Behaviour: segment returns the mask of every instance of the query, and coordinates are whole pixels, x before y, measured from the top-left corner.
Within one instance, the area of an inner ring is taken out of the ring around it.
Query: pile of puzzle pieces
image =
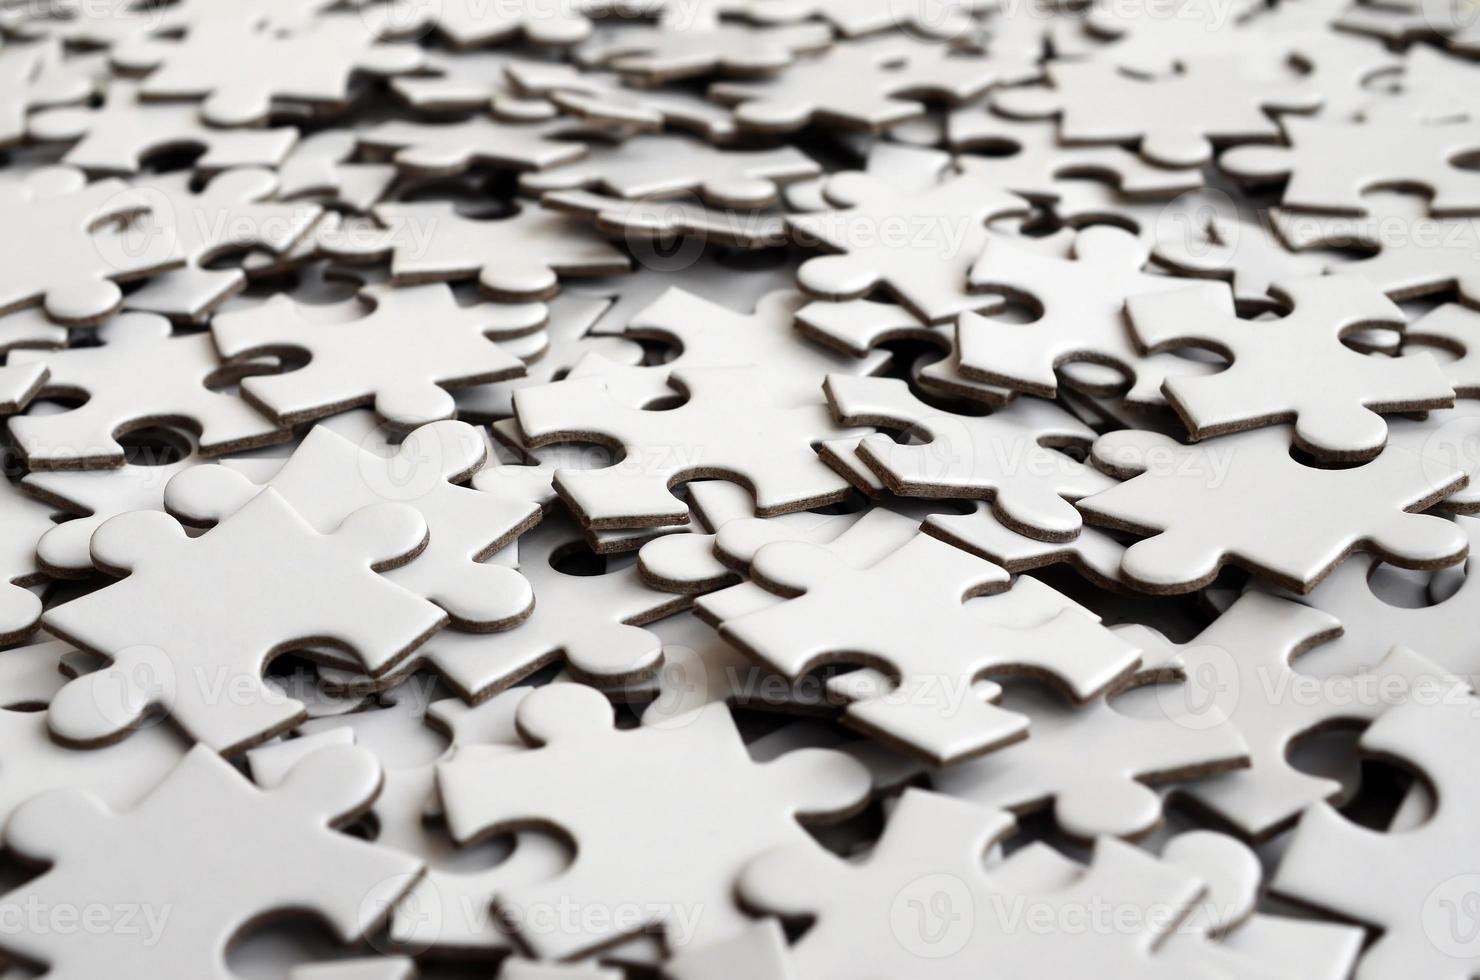
[[[1480,694],[1480,565],[1480,266],[1480,8],[1444,0],[24,0],[0,3],[0,411],[7,436],[0,516],[0,978],[671,980],[1462,980],[1480,975]]]

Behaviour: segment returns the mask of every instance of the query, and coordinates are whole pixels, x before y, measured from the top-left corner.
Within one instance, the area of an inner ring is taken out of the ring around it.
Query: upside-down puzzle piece
[[[1320,470],[1292,459],[1288,427],[1266,427],[1187,446],[1152,431],[1124,430],[1101,436],[1091,450],[1096,466],[1127,482],[1078,501],[1079,509],[1090,522],[1149,536],[1127,548],[1122,564],[1123,577],[1138,588],[1161,595],[1193,591],[1212,581],[1225,563],[1234,563],[1295,592],[1307,593],[1355,550],[1369,550],[1402,567],[1434,569],[1462,561],[1468,546],[1463,531],[1441,518],[1418,513],[1465,484],[1464,474],[1392,445],[1361,467]]]
[[[552,826],[576,840],[577,856],[563,873],[547,882],[508,889],[497,904],[524,923],[519,935],[539,956],[566,959],[643,930],[661,929],[671,950],[718,940],[742,929],[746,920],[734,903],[733,886],[745,863],[776,846],[816,846],[795,819],[842,816],[860,804],[871,786],[866,769],[849,757],[827,750],[802,750],[760,767],[750,761],[725,704],[712,704],[695,711],[688,725],[617,732],[611,707],[602,694],[579,685],[559,684],[537,689],[518,706],[520,732],[535,748],[527,752],[463,750],[438,769],[438,783],[454,838],[464,844],[507,829],[532,824]],[[575,902],[580,908],[632,908],[628,921],[581,916],[575,929],[546,930],[526,916],[555,902]],[[684,806],[675,806],[652,786],[669,784],[673,773],[684,773]],[[588,805],[593,792],[614,804],[599,812]],[[633,847],[636,840],[664,840],[662,848]],[[698,909],[701,916],[684,918],[685,911]]]
[[[208,533],[192,540],[172,517],[158,512],[135,512],[109,520],[92,536],[93,561],[104,569],[132,572],[127,578],[49,610],[42,619],[51,633],[111,660],[110,666],[72,681],[52,702],[49,721],[54,735],[72,745],[106,744],[119,738],[150,709],[161,708],[192,736],[224,754],[255,744],[298,723],[304,716],[303,704],[272,693],[262,683],[262,671],[273,654],[297,645],[323,644],[348,653],[373,677],[384,673],[447,622],[444,611],[379,576],[376,570],[402,564],[425,544],[427,524],[411,506],[379,505],[354,512],[332,535],[319,534],[270,487]],[[231,583],[230,604],[219,601],[224,582]],[[219,685],[229,685],[231,697],[223,697]]]

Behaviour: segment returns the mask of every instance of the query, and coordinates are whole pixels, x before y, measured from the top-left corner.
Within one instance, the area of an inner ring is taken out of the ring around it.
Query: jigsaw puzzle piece
[[[406,505],[379,505],[354,512],[330,535],[319,534],[270,487],[206,534],[192,540],[172,517],[158,512],[135,512],[108,520],[92,537],[92,560],[103,569],[129,573],[129,577],[49,610],[43,618],[49,631],[83,649],[108,657],[110,666],[72,681],[53,701],[50,719],[53,734],[67,744],[103,745],[122,737],[148,710],[163,709],[185,730],[215,750],[229,754],[290,728],[303,718],[303,705],[263,686],[262,672],[273,655],[297,645],[324,644],[351,654],[371,676],[383,674],[447,622],[445,612],[376,574],[407,560],[424,546],[428,530],[420,514]],[[231,583],[230,604],[222,604],[222,581]]]
[[[223,358],[239,362],[269,354],[303,350],[309,354],[308,365],[285,373],[250,377],[241,384],[243,397],[283,425],[293,425],[357,407],[373,405],[378,417],[391,427],[405,431],[456,415],[456,404],[449,389],[519,377],[525,364],[493,341],[530,332],[545,322],[547,312],[541,304],[480,304],[460,306],[447,284],[430,283],[398,288],[374,285],[359,293],[368,310],[362,317],[344,323],[315,318],[316,308],[300,304],[280,293],[258,308],[219,315],[212,324],[212,337]]]
[[[39,395],[71,396],[83,391],[88,397],[84,404],[55,414],[31,413],[9,419],[9,431],[32,470],[113,468],[125,465],[126,453],[118,438],[131,431],[169,422],[196,434],[200,454],[213,455],[264,446],[286,440],[290,433],[233,392],[213,390],[211,385],[258,370],[258,364],[234,368],[223,365],[208,334],[175,334],[165,318],[149,313],[124,313],[96,329],[101,346],[72,348],[55,352],[15,352],[10,356],[45,365],[50,374]]]
[[[1269,427],[1220,437],[1189,448],[1153,431],[1124,430],[1101,436],[1091,452],[1097,467],[1127,482],[1078,501],[1079,510],[1093,523],[1148,536],[1128,547],[1121,566],[1125,581],[1153,594],[1180,594],[1211,583],[1225,563],[1233,562],[1287,589],[1305,594],[1356,550],[1372,550],[1399,567],[1437,569],[1462,561],[1468,549],[1464,533],[1442,518],[1420,513],[1464,485],[1465,475],[1393,446],[1360,467],[1320,470],[1292,459],[1288,427]]]
[[[1463,686],[1433,697],[1393,707],[1363,733],[1360,744],[1366,753],[1408,761],[1450,798],[1420,827],[1393,835],[1353,824],[1324,802],[1307,809],[1271,883],[1276,893],[1382,930],[1380,935],[1365,951],[1353,976],[1362,980],[1396,976],[1417,969],[1434,978],[1460,980],[1478,966],[1472,937],[1456,927],[1470,879],[1464,871],[1471,842],[1466,816],[1475,794],[1466,763],[1475,744],[1477,701]]]
[[[213,19],[192,24],[181,39],[147,38],[116,46],[111,52],[114,65],[129,71],[149,73],[140,84],[139,94],[150,99],[201,99],[201,117],[211,125],[231,127],[259,124],[270,116],[274,98],[336,107],[349,99],[351,78],[357,73],[385,76],[410,72],[421,66],[423,57],[417,45],[380,43],[366,21],[352,15],[325,15],[314,18],[300,30],[283,31],[255,22],[252,17]]]
[[[1178,292],[1129,297],[1125,308],[1138,342],[1153,354],[1190,346],[1207,348],[1232,360],[1228,368],[1215,374],[1187,377],[1173,374],[1163,382],[1163,392],[1195,440],[1272,424],[1293,422],[1296,445],[1323,460],[1353,461],[1374,458],[1386,445],[1387,427],[1380,414],[1453,407],[1453,391],[1438,364],[1424,353],[1388,359],[1357,352],[1342,342],[1344,335],[1374,326],[1401,331],[1406,319],[1397,306],[1359,277],[1324,276],[1284,281],[1274,286],[1274,295],[1291,308],[1290,314],[1268,321],[1239,319],[1225,309],[1209,308],[1203,295]],[[1321,364],[1321,384],[1312,386],[1308,365]]]
[[[721,634],[756,660],[793,682],[824,663],[843,661],[884,667],[890,675],[881,685],[877,671],[840,675],[829,686],[851,700],[843,720],[942,765],[984,753],[1026,736],[1028,717],[985,703],[969,689],[973,683],[994,673],[1028,673],[1050,679],[1078,703],[1097,697],[1134,666],[1138,652],[1103,629],[1094,617],[1065,599],[1045,615],[1026,625],[1003,626],[978,616],[963,604],[969,597],[1004,590],[1009,576],[999,567],[923,534],[866,566],[853,565],[821,546],[789,541],[770,544],[756,552],[750,576],[768,591],[789,599],[721,622]]]
[[[119,282],[163,272],[183,262],[179,244],[168,234],[149,236],[141,243],[131,238],[118,226],[149,211],[148,201],[120,180],[104,180],[89,185],[80,170],[60,166],[42,168],[0,186],[0,226],[26,229],[26,234],[8,237],[0,253],[0,314],[40,304],[51,319],[68,326],[94,326],[114,314],[123,304]]]
[[[627,271],[632,263],[624,253],[609,244],[586,235],[569,217],[529,207],[505,218],[478,220],[459,215],[449,202],[433,201],[379,205],[373,212],[384,233],[362,232],[321,236],[320,247],[328,255],[345,261],[372,262],[389,255],[393,279],[404,284],[475,279],[491,298],[510,302],[546,299],[558,292],[560,277],[612,275]]]
[[[1470,121],[1434,124],[1396,118],[1355,122],[1317,118],[1286,117],[1280,121],[1287,145],[1235,147],[1221,156],[1218,164],[1228,173],[1248,183],[1271,183],[1286,180],[1280,200],[1286,208],[1362,215],[1368,211],[1363,192],[1397,185],[1421,188],[1429,197],[1429,212],[1436,216],[1469,214],[1480,208],[1480,176],[1454,165],[1453,161],[1480,150],[1480,124]],[[1375,145],[1383,146],[1383,153],[1370,152]]]
[[[520,919],[520,937],[542,957],[570,958],[644,930],[661,930],[670,950],[720,940],[743,929],[747,921],[733,901],[734,882],[747,862],[776,846],[814,844],[796,819],[839,817],[855,809],[869,792],[870,780],[864,766],[838,752],[805,749],[759,767],[747,756],[726,706],[713,703],[694,712],[686,726],[617,731],[611,706],[601,693],[576,684],[556,684],[536,690],[518,706],[519,730],[534,748],[523,753],[465,751],[438,768],[438,783],[454,838],[464,844],[533,821],[559,829],[577,842],[578,856],[564,873],[547,882],[510,889],[498,897],[499,906]],[[576,929],[542,930],[527,915],[562,899],[583,908],[630,908],[622,922],[582,915]],[[674,807],[650,791],[654,785],[668,784],[674,772],[687,772],[684,806]],[[600,813],[588,806],[592,794],[624,802]],[[553,780],[550,773],[570,766],[583,775],[580,780]],[[634,847],[638,840],[666,841],[663,847]],[[685,909],[704,909],[698,920],[685,916]]]
[[[646,585],[631,559],[608,559],[601,574],[582,575],[562,571],[555,565],[568,556],[586,550],[571,522],[551,516],[519,540],[519,569],[535,595],[534,611],[516,627],[495,634],[448,630],[434,637],[404,664],[401,673],[426,663],[471,703],[498,691],[561,659],[575,678],[607,689],[651,677],[662,664],[662,640],[641,626],[686,607],[689,598],[665,593]]]
[[[1080,532],[1081,520],[1071,501],[1110,486],[1108,479],[1054,447],[1087,446],[1094,440],[1094,432],[1054,406],[1036,399],[1019,399],[989,415],[961,415],[939,411],[914,396],[902,380],[829,375],[824,391],[840,424],[903,429],[919,443],[903,445],[885,434],[869,435],[858,443],[857,454],[895,494],[924,497],[985,498],[991,502],[994,515],[1021,534],[1053,541],[1070,541]]]
[[[108,975],[148,976],[158,973],[224,980],[234,975],[226,966],[226,947],[245,926],[264,915],[311,909],[342,943],[359,941],[419,874],[420,862],[333,830],[366,807],[379,791],[380,770],[372,755],[358,749],[341,749],[316,755],[298,766],[278,789],[265,792],[252,786],[211,750],[201,745],[190,752],[153,792],[130,810],[117,813],[95,795],[63,789],[31,798],[13,817],[5,830],[8,845],[35,860],[49,862],[50,870],[3,896],[5,904],[31,902],[51,909],[84,896],[117,916],[135,909],[133,927],[71,931],[61,935],[52,929],[27,930],[7,937],[6,947],[61,980]]]
[[[173,149],[200,147],[205,150],[194,166],[207,173],[238,167],[274,167],[283,163],[299,137],[295,128],[223,129],[208,126],[201,120],[197,106],[141,100],[135,82],[115,78],[109,83],[99,107],[62,107],[45,109],[28,117],[27,130],[32,141],[72,143],[62,157],[62,163],[95,175],[137,174],[149,159]]]
[[[688,508],[669,488],[689,478],[723,478],[742,483],[754,493],[758,517],[811,508],[842,500],[849,490],[848,482],[834,473],[812,450],[814,440],[858,434],[835,425],[823,404],[792,406],[778,403],[757,366],[675,370],[671,380],[690,397],[682,406],[664,411],[647,411],[618,404],[599,377],[570,380],[515,392],[514,409],[525,441],[531,448],[571,441],[616,443],[627,451],[627,460],[602,469],[558,471],[554,486],[586,528],[616,528],[680,524],[688,522]]]
[[[979,307],[981,298],[968,295],[967,275],[976,256],[987,242],[989,221],[1028,213],[1025,200],[967,176],[952,177],[937,186],[921,192],[900,191],[870,174],[846,173],[832,177],[825,186],[825,197],[842,210],[789,216],[786,221],[794,239],[842,253],[811,258],[798,270],[798,282],[805,291],[822,299],[841,300],[860,298],[876,287],[884,287],[926,322],[938,322]],[[880,228],[897,228],[894,234],[879,235]]]
[[[930,963],[928,976],[964,980],[981,976],[984,964],[1001,975],[1032,975],[1045,969],[1055,976],[1091,975],[1119,978],[1210,978],[1222,975],[1214,969],[1166,960],[1157,952],[1164,938],[1175,932],[1179,917],[1173,912],[1153,923],[1142,918],[1133,929],[1072,926],[1063,913],[1107,902],[1111,907],[1187,909],[1204,887],[1200,879],[1113,838],[1098,840],[1092,865],[1048,883],[1021,883],[1011,864],[987,866],[982,856],[1016,829],[1010,814],[917,789],[908,789],[888,819],[883,836],[863,861],[853,861],[796,847],[772,851],[747,866],[738,888],[748,903],[787,919],[814,918],[815,924],[791,949],[790,959],[798,975],[828,980],[865,976],[898,978],[921,976],[921,962]],[[1026,928],[999,910],[1020,906],[1038,909],[1039,928]]]

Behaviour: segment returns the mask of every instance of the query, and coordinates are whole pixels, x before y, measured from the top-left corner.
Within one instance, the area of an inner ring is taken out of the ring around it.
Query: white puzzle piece
[[[672,382],[689,397],[681,407],[664,411],[649,411],[621,405],[598,377],[569,380],[516,392],[513,407],[526,443],[534,448],[573,440],[621,445],[638,465],[620,463],[599,469],[557,471],[554,485],[584,526],[621,528],[685,523],[689,508],[670,491],[674,484],[690,478],[721,478],[739,481],[755,494],[757,515],[767,516],[841,501],[850,486],[817,456],[812,441],[861,434],[835,424],[823,404],[792,406],[779,401],[765,383],[762,370],[749,366],[674,371]]]
[[[49,167],[31,172],[24,180],[0,181],[0,226],[27,229],[27,234],[11,237],[0,251],[0,313],[40,304],[54,321],[70,326],[95,326],[116,312],[123,302],[119,281],[146,277],[182,264],[184,255],[171,234],[150,235],[138,242],[116,227],[119,222],[148,213],[149,201],[119,180],[106,180],[88,184],[81,172],[67,167]]]
[[[142,977],[162,968],[171,974],[224,980],[232,975],[225,964],[226,945],[254,919],[269,914],[311,908],[343,943],[359,940],[418,874],[417,861],[338,833],[333,829],[370,803],[379,788],[379,769],[372,756],[354,748],[319,754],[296,769],[281,787],[267,792],[256,789],[209,749],[197,746],[144,801],[121,813],[85,791],[61,790],[35,797],[13,816],[6,830],[7,845],[35,860],[53,862],[47,873],[0,898],[6,905],[31,900],[49,906],[85,895],[111,911],[132,903],[153,911],[153,928],[113,929],[64,936],[48,930],[8,935],[5,946],[60,978],[94,977],[111,972]],[[240,835],[233,846],[223,846],[219,836],[230,828]]]
[[[561,875],[545,883],[508,889],[498,902],[522,920],[521,939],[543,957],[569,958],[639,931],[660,928],[670,949],[719,940],[742,929],[746,920],[734,903],[733,886],[745,863],[777,845],[813,845],[796,819],[842,816],[861,803],[870,785],[863,766],[836,752],[806,749],[759,767],[747,757],[726,706],[717,703],[698,710],[687,726],[618,732],[604,696],[578,685],[552,685],[529,696],[519,707],[519,727],[534,748],[522,753],[464,751],[438,768],[438,784],[455,839],[464,842],[519,826],[552,826],[576,841],[577,858]],[[581,917],[573,929],[542,930],[528,916],[562,898],[580,907],[631,908],[624,920]],[[674,808],[648,792],[653,781],[667,782],[673,773],[686,773],[687,804]],[[593,789],[606,798],[626,801],[602,813],[587,803]],[[582,779],[552,780],[551,769],[574,768]],[[635,848],[633,843],[645,839],[665,841],[663,847]]]
[[[987,415],[966,416],[940,412],[911,395],[904,381],[829,375],[825,388],[830,406],[841,424],[906,430],[919,444],[902,445],[883,433],[867,436],[858,443],[857,454],[896,495],[925,497],[982,498],[991,501],[993,514],[1009,527],[1031,537],[1066,542],[1080,534],[1081,520],[1071,501],[1109,487],[1111,481],[1088,465],[1054,449],[1071,446],[1088,447],[1095,433],[1055,406],[1038,399],[1022,398]]]
[[[1153,594],[1187,593],[1211,582],[1226,561],[1236,563],[1283,587],[1305,594],[1356,550],[1371,550],[1401,567],[1438,568],[1462,561],[1468,547],[1462,532],[1441,518],[1420,513],[1463,485],[1465,476],[1394,446],[1362,466],[1327,471],[1302,464],[1289,455],[1291,432],[1285,427],[1268,427],[1222,437],[1189,447],[1154,432],[1127,430],[1100,437],[1092,450],[1097,466],[1127,482],[1078,501],[1081,512],[1094,523],[1150,536],[1128,547],[1120,567],[1125,580]]]
[[[893,674],[893,685],[879,689],[845,673],[828,685],[839,694],[856,688],[844,716],[851,725],[942,764],[985,752],[1026,736],[1027,717],[978,701],[969,689],[971,683],[994,672],[1035,674],[1058,684],[1079,703],[1099,695],[1136,663],[1136,648],[1117,640],[1084,611],[1073,609],[1067,599],[1057,613],[1023,628],[997,626],[973,614],[963,603],[970,596],[1003,590],[1008,580],[1002,569],[930,537],[920,535],[868,567],[851,566],[820,546],[802,542],[776,542],[758,550],[750,573],[768,591],[794,599],[722,622],[721,634],[763,664],[794,681],[829,661],[886,666]],[[905,595],[910,597],[909,616],[890,612]]]
[[[170,422],[195,433],[201,454],[212,455],[269,445],[287,439],[288,432],[237,394],[212,389],[211,384],[250,373],[259,367],[234,368],[223,365],[209,334],[174,334],[167,320],[152,313],[124,313],[95,330],[100,346],[73,348],[55,352],[14,352],[10,357],[45,365],[50,375],[38,395],[87,393],[84,404],[56,414],[31,413],[8,420],[10,434],[33,469],[117,468],[125,463],[125,452],[118,438],[133,430]]]
[[[462,307],[447,284],[400,287],[370,286],[359,295],[368,310],[360,318],[345,322],[325,322],[314,317],[315,309],[281,295],[257,308],[220,315],[212,323],[212,339],[223,358],[240,362],[267,354],[306,351],[309,364],[296,370],[246,379],[242,385],[243,398],[283,425],[292,425],[363,406],[374,406],[377,417],[395,429],[408,431],[426,423],[454,417],[457,408],[449,389],[518,377],[524,373],[524,363],[493,341],[530,332],[544,323],[547,313],[541,304],[478,304]]]
[[[558,291],[560,276],[610,275],[628,270],[629,258],[609,244],[579,233],[579,224],[565,216],[528,207],[511,216],[497,219],[477,220],[459,215],[448,202],[381,204],[372,211],[384,232],[359,230],[320,237],[319,246],[327,255],[347,261],[377,261],[389,255],[393,280],[408,285],[433,281],[475,279],[491,298],[506,301],[547,299]]]
[[[514,626],[530,614],[535,598],[527,581],[514,570],[485,560],[513,542],[541,518],[538,503],[457,485],[485,464],[487,448],[476,429],[464,423],[444,420],[412,431],[394,455],[371,452],[325,427],[314,427],[284,465],[265,482],[321,533],[331,533],[356,510],[378,503],[399,503],[414,507],[428,523],[428,545],[408,564],[385,572],[389,580],[444,607],[456,627],[489,632]],[[253,468],[228,461],[217,466],[198,467],[171,480],[164,494],[165,508],[191,526],[215,525],[249,502],[264,485],[253,480]]]
[[[1163,382],[1163,391],[1195,440],[1266,425],[1293,422],[1295,444],[1323,460],[1359,460],[1374,457],[1386,444],[1386,426],[1378,413],[1420,411],[1453,406],[1453,393],[1437,362],[1421,353],[1397,358],[1377,357],[1353,351],[1341,339],[1356,330],[1375,326],[1401,330],[1405,321],[1401,310],[1374,288],[1354,277],[1336,276],[1288,280],[1274,285],[1274,291],[1293,311],[1272,321],[1248,321],[1230,315],[1226,307],[1209,307],[1203,296],[1184,291],[1128,298],[1125,308],[1138,344],[1150,352],[1163,352],[1186,346],[1204,347],[1230,359],[1231,365],[1216,374],[1185,377],[1174,373]],[[1320,384],[1314,385],[1302,365],[1323,364]]]
[[[1155,949],[1177,925],[1176,911],[1191,905],[1203,887],[1199,879],[1111,838],[1098,841],[1093,865],[1057,887],[1028,890],[1017,885],[1010,874],[984,865],[984,853],[1015,829],[1011,815],[912,788],[907,791],[889,819],[882,839],[862,862],[849,862],[825,853],[792,848],[775,850],[747,866],[739,887],[748,902],[789,919],[816,918],[816,924],[790,951],[797,975],[838,980],[865,975],[898,978],[921,975],[919,963],[929,963],[930,976],[965,980],[979,976],[984,962],[1007,975],[1046,968],[1061,976],[1089,973],[1109,978],[1209,978],[1221,975],[1212,968],[1189,970],[1186,963],[1161,962]],[[1095,900],[1139,909],[1154,904],[1172,913],[1155,925],[1143,920],[1132,929],[1071,929],[1054,908],[1086,908]],[[1042,908],[1039,928],[1016,927],[1006,910],[1021,904]]]
[[[193,540],[166,513],[136,512],[110,520],[92,536],[93,561],[130,577],[47,611],[44,622],[53,634],[109,659],[110,667],[76,679],[53,701],[50,720],[53,733],[69,744],[88,745],[116,741],[148,711],[161,708],[188,733],[222,752],[248,747],[299,722],[304,707],[261,686],[261,673],[274,654],[297,644],[322,643],[349,652],[371,676],[386,672],[447,621],[441,609],[375,574],[377,569],[400,565],[423,547],[428,533],[421,515],[405,504],[381,505],[358,510],[329,535],[319,534],[270,487],[205,535]],[[217,583],[235,565],[238,569],[229,610],[220,600]],[[233,698],[220,702],[220,684],[232,684]]]

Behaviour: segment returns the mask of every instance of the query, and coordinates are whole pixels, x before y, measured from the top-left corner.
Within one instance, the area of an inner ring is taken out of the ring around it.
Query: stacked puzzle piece
[[[1463,6],[1419,0],[1048,0],[179,0],[0,4],[0,414],[7,436],[0,507],[0,970],[5,977],[350,980],[979,980],[1462,980],[1480,975],[1480,848],[1466,800],[1480,801],[1480,583],[1480,268],[1480,31]]]

